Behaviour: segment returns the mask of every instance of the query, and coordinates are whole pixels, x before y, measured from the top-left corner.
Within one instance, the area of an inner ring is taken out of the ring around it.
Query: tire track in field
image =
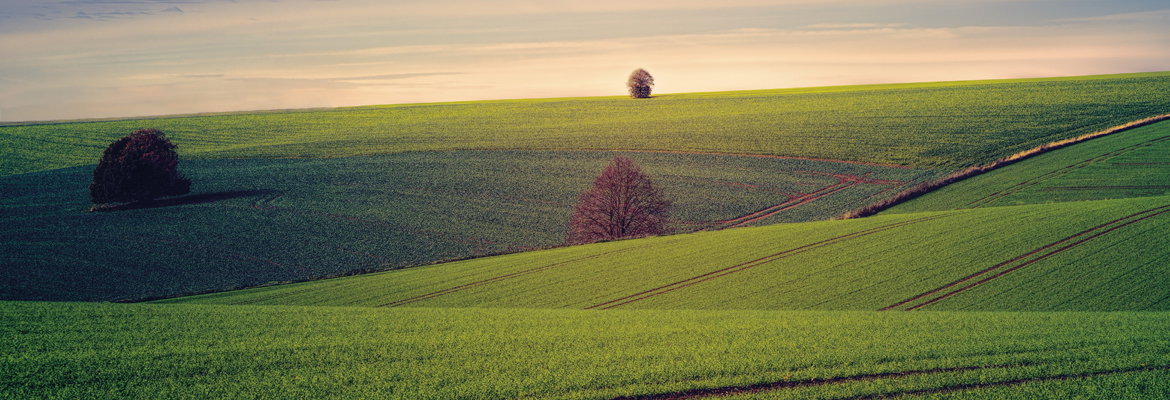
[[[963,384],[941,388],[916,390],[883,394],[867,395],[832,399],[835,400],[862,400],[881,399],[898,397],[934,394],[945,394],[977,389],[1014,386],[1034,382],[1062,381],[1120,374],[1170,370],[1170,365],[1166,366],[1147,366],[1081,373],[1072,373],[1029,378],[1015,379],[994,382]]]
[[[1170,185],[1129,185],[1127,186],[1080,186],[1058,187],[1046,187],[1040,191],[1070,191],[1093,190],[1151,190],[1170,189]]]
[[[827,386],[836,384],[905,378],[905,377],[937,374],[1032,367],[1046,365],[1051,363],[1011,364],[942,368],[856,375],[831,378],[773,382],[750,385],[702,389],[693,389],[675,392],[644,395],[615,397],[611,400],[678,400],[735,396],[807,387]],[[1006,387],[1033,382],[1061,381],[1119,374],[1170,370],[1170,366],[1147,366],[1143,366],[1079,373],[1069,373],[1036,377],[1011,379],[1000,381],[961,384],[939,388],[903,391],[839,398],[833,400],[866,400],[930,394],[943,394],[981,388]]]
[[[773,216],[782,212],[788,211],[854,186],[860,184],[887,185],[897,186],[907,183],[903,181],[873,179],[854,175],[816,171],[801,170],[796,172],[813,175],[830,176],[837,179],[837,183],[825,187],[810,193],[780,193],[789,198],[785,201],[739,217],[723,220],[699,222],[693,224],[708,224],[715,225],[715,229],[725,229],[744,226]]]
[[[826,386],[834,384],[899,378],[911,376],[956,372],[1015,368],[1037,366],[1043,364],[1006,364],[1004,365],[990,365],[941,368],[855,375],[849,376],[819,379],[814,378],[805,380],[772,382],[749,385],[702,389],[693,389],[676,392],[634,396],[621,396],[611,400],[677,400],[701,398],[730,396],[804,387]]]
[[[606,302],[587,307],[584,309],[610,309],[680,289],[752,268],[761,265],[798,254],[836,244],[848,240],[866,236],[880,232],[918,223],[948,217],[948,213],[918,218],[885,225],[839,236],[808,244],[753,260],[699,275],[669,284]]]
[[[912,311],[980,285],[1037,262],[1085,243],[1106,234],[1147,219],[1170,212],[1170,205],[1165,205],[1136,213],[1093,227],[1031,251],[1025,254],[962,278],[932,290],[883,308],[878,311],[889,311],[921,300],[928,299],[921,303],[908,307],[904,311]],[[973,283],[957,288],[957,286],[987,275],[988,276]]]
[[[1170,141],[1170,136],[1164,136],[1119,149],[1113,150],[1100,155],[1041,175],[1021,182],[1002,191],[996,192],[967,204],[968,208],[977,208],[1016,194],[1025,189],[1076,171],[1097,163],[1104,162],[1108,160],[1143,148]]]
[[[534,273],[543,271],[560,266],[572,263],[594,259],[609,255],[645,248],[652,245],[649,244],[639,246],[635,246],[592,255],[545,265],[525,270],[498,276],[466,284],[460,285],[413,297],[379,305],[375,307],[394,307],[421,301],[427,300],[477,287],[499,282]]]

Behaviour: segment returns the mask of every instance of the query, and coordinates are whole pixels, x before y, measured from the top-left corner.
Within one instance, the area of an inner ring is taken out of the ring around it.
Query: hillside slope
[[[1162,290],[1170,280],[1170,197],[1143,198],[880,216],[862,219],[778,225],[587,245],[495,257],[367,275],[166,300],[170,302],[221,304],[325,305],[388,307],[504,307],[602,309],[693,309],[848,310],[913,309],[1071,311],[1170,310],[1170,297]]]
[[[1039,155],[941,188],[885,211],[889,214],[1041,203],[1170,195],[1170,122],[1161,122],[1095,139],[1055,151]]]
[[[154,127],[166,132],[185,159],[333,157],[441,150],[495,149],[654,150],[776,155],[948,169],[983,163],[1043,144],[1165,113],[1170,107],[1170,71],[1154,73],[1039,79],[902,84],[661,95],[645,100],[611,97],[493,101],[433,104],[413,104],[283,112],[261,112],[107,121],[68,122],[32,125],[0,126],[0,176],[94,163],[108,143],[139,128]]]
[[[185,173],[199,182],[192,195],[161,201],[162,206],[124,209],[112,212],[83,212],[90,207],[87,186],[93,169],[78,167],[0,177],[6,195],[0,199],[0,264],[8,274],[0,283],[0,300],[103,301],[162,297],[259,285],[274,281],[295,281],[359,271],[400,268],[457,259],[562,245],[572,205],[614,154],[606,152],[458,151],[324,159],[236,160],[191,160],[183,162]],[[828,219],[936,175],[933,171],[790,159],[663,153],[632,153],[634,157],[675,202],[672,226],[680,232],[757,224]]]

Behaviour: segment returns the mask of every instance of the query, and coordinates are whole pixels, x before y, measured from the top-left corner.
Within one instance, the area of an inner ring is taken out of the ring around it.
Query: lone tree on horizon
[[[631,98],[649,98],[654,83],[653,78],[646,70],[639,68],[631,73],[626,84],[628,88]]]
[[[114,142],[108,146],[94,172],[94,180],[89,187],[92,201],[96,204],[131,202],[149,202],[159,197],[189,194],[191,182],[177,171],[178,156],[175,150],[176,146],[167,139],[164,133],[156,129],[141,129]]]
[[[665,198],[662,190],[654,186],[651,179],[636,163],[626,156],[616,155],[613,159],[594,181],[592,187],[581,194],[571,215],[569,230],[566,240],[567,244],[580,244],[606,240],[656,235],[669,233],[666,225],[673,202]]]

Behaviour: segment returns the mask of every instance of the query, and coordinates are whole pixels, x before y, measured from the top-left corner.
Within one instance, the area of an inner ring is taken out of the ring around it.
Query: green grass
[[[1073,201],[1170,195],[1170,122],[1161,122],[1095,139],[1043,154],[949,185],[890,209],[885,213],[909,213],[913,212]]]
[[[231,304],[317,305],[434,307],[692,309],[853,310],[903,309],[926,303],[924,309],[982,310],[1079,311],[1170,310],[1170,299],[1161,288],[1170,283],[1166,268],[1170,255],[1170,197],[1147,198],[880,216],[862,219],[778,225],[589,245],[502,256],[367,275],[174,299],[166,302]],[[959,293],[947,293],[1006,271],[1003,275]],[[978,278],[953,287],[949,284],[977,274]],[[901,304],[925,292],[931,296]]]
[[[133,304],[0,302],[0,398],[339,398],[450,399],[509,398],[606,399],[628,396],[705,394],[728,399],[953,398],[1159,398],[1170,390],[1170,295],[1170,196],[1156,187],[1165,184],[1163,123],[1062,149],[949,187],[873,218],[761,226],[551,249],[362,275]],[[559,242],[569,204],[613,153],[472,150],[627,149],[783,155],[935,168],[907,170],[825,162],[694,154],[636,153],[636,158],[679,202],[679,227],[736,226],[736,218],[799,193],[815,193],[843,183],[834,173],[912,183],[1043,144],[1166,112],[1170,72],[1031,80],[954,82],[666,95],[647,101],[600,98],[473,102],[0,126],[0,222],[1,299],[109,300],[217,289],[340,273],[357,268],[391,268]],[[185,170],[196,178],[196,194],[166,207],[83,214],[91,166],[107,143],[136,128],[162,128],[179,144]],[[889,194],[896,185],[860,184],[750,225],[817,220]],[[969,204],[997,191],[1008,194]]]
[[[354,270],[389,269],[462,258],[561,245],[572,206],[613,155],[605,152],[507,152],[471,151],[318,159],[187,160],[179,166],[197,182],[192,196],[179,198],[174,206],[86,214],[92,167],[79,167],[0,177],[6,192],[0,203],[0,262],[10,273],[0,284],[0,300],[104,301],[168,296],[341,274]],[[827,219],[934,176],[937,172],[830,162],[753,157],[635,152],[633,156],[675,202],[675,227],[681,231],[737,225]],[[800,199],[842,185],[833,174],[860,177],[874,183],[858,183],[756,222],[741,217],[760,210],[795,205]]]
[[[1165,113],[1170,104],[1170,72],[1155,73],[1044,79],[856,86],[662,95],[646,100],[611,97],[519,100],[379,106],[284,112],[236,113],[141,119],[0,126],[0,175],[93,164],[111,141],[141,127],[154,127],[167,133],[185,159],[332,157],[443,150],[488,149],[660,150],[741,154],[766,154],[950,169],[986,162],[1046,143]]]
[[[787,382],[800,386],[756,392],[754,398],[821,399],[956,390],[953,394],[986,398],[1019,388],[1049,399],[1093,389],[1083,382],[1125,389],[1110,393],[1150,398],[1165,390],[1170,362],[1170,340],[1163,334],[1170,318],[1166,313],[924,313],[692,311],[618,311],[438,309],[372,309],[321,307],[154,305],[0,302],[0,394],[15,399],[162,398],[349,398],[428,399],[515,398],[596,399]]]

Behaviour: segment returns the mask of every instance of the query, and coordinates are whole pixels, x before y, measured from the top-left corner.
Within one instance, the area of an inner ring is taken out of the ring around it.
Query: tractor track
[[[1170,136],[1164,136],[1119,149],[1113,150],[1092,158],[1078,162],[1068,166],[1026,180],[1004,190],[990,194],[967,204],[968,208],[978,208],[1016,194],[1025,189],[1079,170],[1094,164],[1100,163],[1131,152],[1163,142],[1170,141]]]
[[[815,387],[846,383],[871,381],[937,374],[1033,367],[1047,365],[1051,363],[1024,363],[941,368],[867,374],[830,378],[772,382],[749,385],[687,390],[667,393],[616,397],[610,400],[678,400],[708,398],[717,398],[808,387]],[[1170,370],[1170,365],[1156,366],[1141,366],[1080,373],[1068,373],[1036,377],[1011,379],[1000,381],[961,384],[945,387],[836,398],[832,400],[863,400],[880,399],[929,394],[945,394],[980,388],[1008,387],[1033,382],[1060,381],[1120,374]]]
[[[1040,191],[1069,191],[1092,190],[1151,190],[1170,189],[1170,185],[1129,185],[1127,186],[1080,186],[1058,187],[1046,187]]]
[[[554,263],[541,266],[525,270],[502,275],[433,292],[376,306],[377,307],[394,307],[417,302],[427,300],[477,287],[499,282],[518,277],[546,270],[567,264],[598,258],[609,255],[645,248],[651,245],[647,245],[635,246],[592,255]]]
[[[839,377],[819,379],[814,378],[805,380],[772,382],[741,386],[733,386],[704,389],[694,389],[670,393],[616,397],[611,400],[678,400],[739,395],[804,387],[824,386],[841,383],[899,378],[918,375],[926,375],[942,373],[1014,368],[1036,366],[1041,364],[1008,364],[1004,365],[990,365],[942,368],[867,374]]]
[[[724,276],[739,272],[767,263],[848,240],[925,221],[943,218],[949,215],[944,214],[917,218],[912,220],[898,222],[835,237],[780,252],[753,260],[699,275],[669,284],[606,302],[587,307],[584,309],[610,309],[687,287]]]
[[[905,181],[874,179],[854,175],[802,170],[797,172],[813,175],[832,176],[837,182],[810,193],[795,193],[777,192],[788,198],[785,201],[739,217],[724,220],[687,222],[684,224],[695,225],[715,225],[711,228],[718,230],[745,226],[773,216],[782,212],[788,211],[849,188],[860,184],[887,185],[896,186],[905,184]]]
[[[1080,245],[1103,235],[1133,224],[1165,213],[1170,212],[1170,204],[1132,214],[1094,227],[1056,241],[1009,260],[967,276],[932,290],[883,308],[878,311],[887,311],[928,298],[929,300],[909,307],[904,311],[912,311],[980,285],[1027,266]],[[994,274],[975,282],[939,295],[935,295],[967,282],[994,273]]]
[[[918,390],[893,393],[858,396],[843,398],[836,398],[831,400],[871,400],[930,394],[943,394],[959,392],[967,390],[998,387],[1008,387],[1033,382],[1062,381],[1118,374],[1170,370],[1170,365],[1166,366],[1148,366],[1091,372],[1062,374],[1050,376],[1016,379],[995,382],[964,384],[942,388]]]

